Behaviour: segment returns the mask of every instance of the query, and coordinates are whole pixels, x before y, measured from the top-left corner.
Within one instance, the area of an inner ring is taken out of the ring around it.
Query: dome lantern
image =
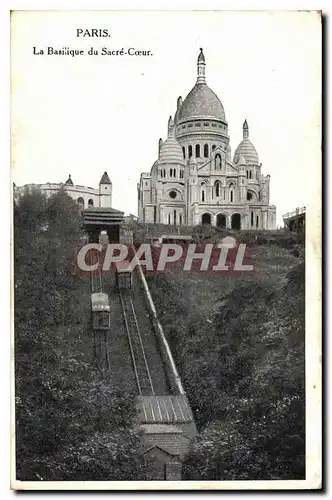
[[[243,124],[243,139],[245,139],[249,137],[249,129],[248,124],[246,118]]]
[[[203,53],[203,49],[201,47],[200,49],[200,53],[198,57],[197,64],[197,84],[204,84],[206,83],[205,76],[205,65],[206,67],[205,61],[205,57]]]

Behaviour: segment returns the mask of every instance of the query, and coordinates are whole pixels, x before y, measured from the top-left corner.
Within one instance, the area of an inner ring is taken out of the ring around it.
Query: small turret
[[[172,116],[170,116],[168,122],[168,137],[171,137],[173,134],[174,124],[174,120],[173,122]]]
[[[162,138],[159,138],[158,145],[158,158],[160,155],[160,150],[163,143]]]
[[[193,155],[189,158],[188,163],[188,164],[190,168],[190,170],[195,170],[196,172],[197,168],[197,164],[198,166],[196,158]]]
[[[177,100],[177,108],[174,117],[174,124],[176,124],[178,120],[179,113],[183,103],[182,97],[180,95]]]
[[[69,174],[69,177],[65,183],[65,185],[68,185],[73,186],[74,184],[71,178],[71,174]]]

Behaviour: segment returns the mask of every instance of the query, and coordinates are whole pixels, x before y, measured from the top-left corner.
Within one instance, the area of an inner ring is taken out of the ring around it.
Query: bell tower
[[[105,171],[100,181],[99,186],[99,206],[104,208],[108,207],[112,207],[112,184],[106,171]]]

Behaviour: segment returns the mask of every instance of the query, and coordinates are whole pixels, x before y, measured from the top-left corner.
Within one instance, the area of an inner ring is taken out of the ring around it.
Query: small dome
[[[234,155],[234,162],[237,163],[240,157],[244,157],[246,164],[250,164],[259,165],[259,159],[258,154],[254,146],[250,140],[248,139],[250,138],[244,138],[240,143],[237,148]]]
[[[178,164],[183,162],[183,154],[182,149],[180,145],[174,137],[169,136],[161,146],[159,156],[159,164],[174,163]]]
[[[196,83],[196,84],[186,97],[178,113],[177,121],[193,118],[206,118],[208,117],[220,120],[225,120],[225,114],[223,106],[217,95],[204,83]]]

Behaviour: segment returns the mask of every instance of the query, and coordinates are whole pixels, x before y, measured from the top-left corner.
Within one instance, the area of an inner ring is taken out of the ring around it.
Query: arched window
[[[249,174],[249,178],[252,179],[252,171],[250,170]]]
[[[234,184],[231,183],[229,186],[229,200],[231,203],[234,202]]]
[[[204,157],[207,158],[208,158],[209,154],[208,148],[208,144],[205,144],[204,147]]]
[[[201,201],[204,202],[205,202],[205,184],[203,181],[201,184]]]
[[[172,177],[173,172],[171,167],[169,170],[169,176]]]
[[[231,219],[231,228],[233,229],[240,230],[241,228],[241,215],[238,213],[234,213],[236,214],[232,214]]]
[[[89,199],[88,202],[88,207],[93,207],[94,205],[94,203],[92,199]]]
[[[179,217],[179,224],[182,225],[182,214],[180,214]]]
[[[77,202],[81,209],[82,208],[83,210],[84,206],[84,199],[81,197],[80,196],[77,200]]]
[[[211,225],[211,214],[207,213],[204,213],[202,216],[202,225]]]
[[[176,210],[174,210],[174,225],[176,225]]]
[[[250,201],[253,197],[253,196],[252,192],[248,191],[247,194],[247,201]]]
[[[168,224],[171,224],[171,216],[172,215],[168,214]]]
[[[195,147],[195,154],[196,158],[200,157],[200,146],[198,143]]]
[[[219,181],[216,181],[215,186],[215,193],[216,197],[219,197],[220,196],[221,190],[220,188],[221,186]]]
[[[185,158],[185,147],[182,147],[183,155],[184,160]]]
[[[221,158],[220,154],[216,154],[215,159],[215,169],[219,169],[217,170],[221,169]]]
[[[257,214],[256,219],[256,228],[258,228],[259,224],[259,217]]]
[[[188,150],[188,155],[190,159],[192,156],[192,145],[189,145]]]
[[[246,174],[247,180],[249,177],[249,173],[247,169]]]
[[[251,227],[255,226],[254,225],[254,214],[255,213],[251,212]]]
[[[163,169],[163,177],[166,177],[166,171],[167,170]]]

